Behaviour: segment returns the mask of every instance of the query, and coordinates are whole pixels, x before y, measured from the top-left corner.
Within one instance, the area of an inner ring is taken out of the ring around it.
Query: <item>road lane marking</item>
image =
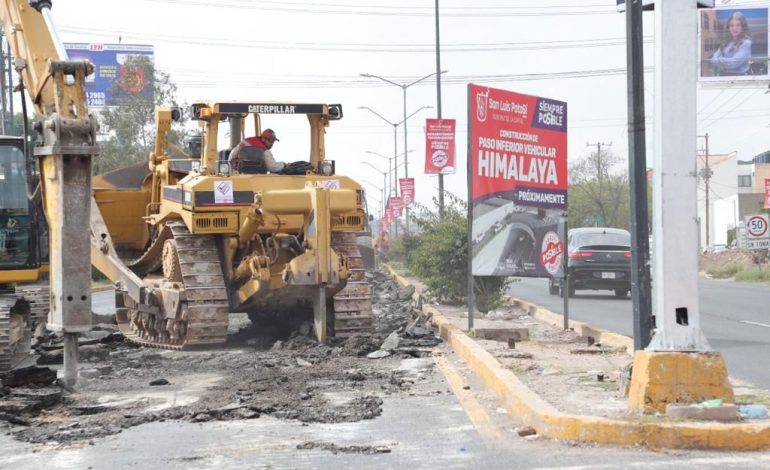
[[[503,440],[504,436],[502,431],[492,420],[484,408],[475,397],[471,391],[464,389],[466,383],[457,370],[449,362],[443,355],[434,355],[434,359],[460,404],[476,430],[487,444]]]
[[[739,321],[742,323],[758,326],[759,326],[767,328],[770,328],[770,324],[768,324],[757,322],[750,321],[744,320]]]

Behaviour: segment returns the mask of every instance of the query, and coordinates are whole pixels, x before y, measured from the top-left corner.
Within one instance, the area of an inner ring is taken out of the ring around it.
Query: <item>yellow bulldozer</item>
[[[335,172],[335,162],[326,158],[324,134],[331,121],[342,119],[342,105],[262,102],[201,102],[192,105],[189,112],[201,131],[181,156],[172,156],[166,135],[181,111],[175,108],[156,108],[157,141],[147,163],[95,176],[91,226],[93,265],[116,284],[117,321],[127,338],[135,343],[174,349],[221,343],[226,340],[229,312],[253,313],[280,312],[284,315],[300,315],[311,312],[317,340],[371,333],[372,325],[371,297],[357,240],[367,230],[365,199],[361,185]],[[227,154],[242,140],[248,125],[259,135],[263,115],[305,115],[310,129],[310,158],[302,165],[293,165],[293,174],[268,173],[263,165],[233,168]],[[229,130],[229,145],[218,145],[223,130]]]

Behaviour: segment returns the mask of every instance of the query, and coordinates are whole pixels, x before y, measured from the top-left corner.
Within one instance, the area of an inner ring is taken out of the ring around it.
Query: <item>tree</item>
[[[122,72],[116,79],[111,91],[113,96],[120,101],[119,107],[103,109],[98,116],[100,124],[100,154],[95,161],[95,172],[102,173],[146,161],[154,145],[156,133],[154,111],[155,105],[175,105],[177,88],[168,74],[157,69],[147,56],[133,55],[121,67]],[[168,135],[168,143],[179,144],[184,136],[183,123],[176,123]],[[151,85],[152,95],[143,91]],[[152,77],[152,83],[147,83],[146,77]]]
[[[572,165],[569,170],[569,213],[570,227],[595,226],[599,225],[627,229],[629,225],[629,205],[630,189],[627,169],[620,166],[620,157],[606,150],[598,149],[587,157]]]
[[[461,304],[467,301],[468,251],[468,224],[466,203],[450,193],[446,193],[448,198],[443,217],[423,206],[417,206],[411,216],[416,228],[416,235],[404,235],[403,240],[408,267],[428,288],[430,293],[437,301],[452,304]],[[509,283],[509,279],[505,277],[485,276],[474,276],[475,307],[482,312],[486,312],[499,306],[504,301],[502,297]]]

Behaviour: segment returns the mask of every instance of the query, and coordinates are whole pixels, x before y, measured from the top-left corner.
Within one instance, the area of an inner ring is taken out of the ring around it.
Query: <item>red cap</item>
[[[271,143],[276,141],[280,141],[273,130],[268,128],[269,129],[265,129],[261,134],[261,137]]]

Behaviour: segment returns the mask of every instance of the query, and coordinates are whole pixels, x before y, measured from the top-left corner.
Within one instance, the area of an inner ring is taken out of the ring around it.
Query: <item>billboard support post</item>
[[[569,230],[568,218],[565,214],[563,225],[563,231],[562,238],[564,245],[562,261],[563,277],[563,282],[561,291],[563,299],[563,329],[568,331],[569,327],[569,279],[568,266],[569,260],[567,243],[568,239],[567,235]]]
[[[473,253],[472,248],[473,200],[472,183],[473,178],[472,171],[472,138],[467,138],[467,152],[466,156],[467,164],[467,188],[468,192],[467,205],[467,288],[468,330],[472,331],[474,327],[474,286],[472,264]],[[472,85],[468,83],[467,90],[467,108],[469,117],[468,122],[468,136],[472,136],[472,120],[469,118],[473,109]]]
[[[644,106],[643,28],[642,7],[640,2],[634,0],[626,10],[627,51],[628,123],[630,203],[630,225],[632,252],[631,288],[633,311],[634,350],[642,350],[649,344],[652,328],[652,308],[649,260],[649,234],[648,219],[645,111]]]

